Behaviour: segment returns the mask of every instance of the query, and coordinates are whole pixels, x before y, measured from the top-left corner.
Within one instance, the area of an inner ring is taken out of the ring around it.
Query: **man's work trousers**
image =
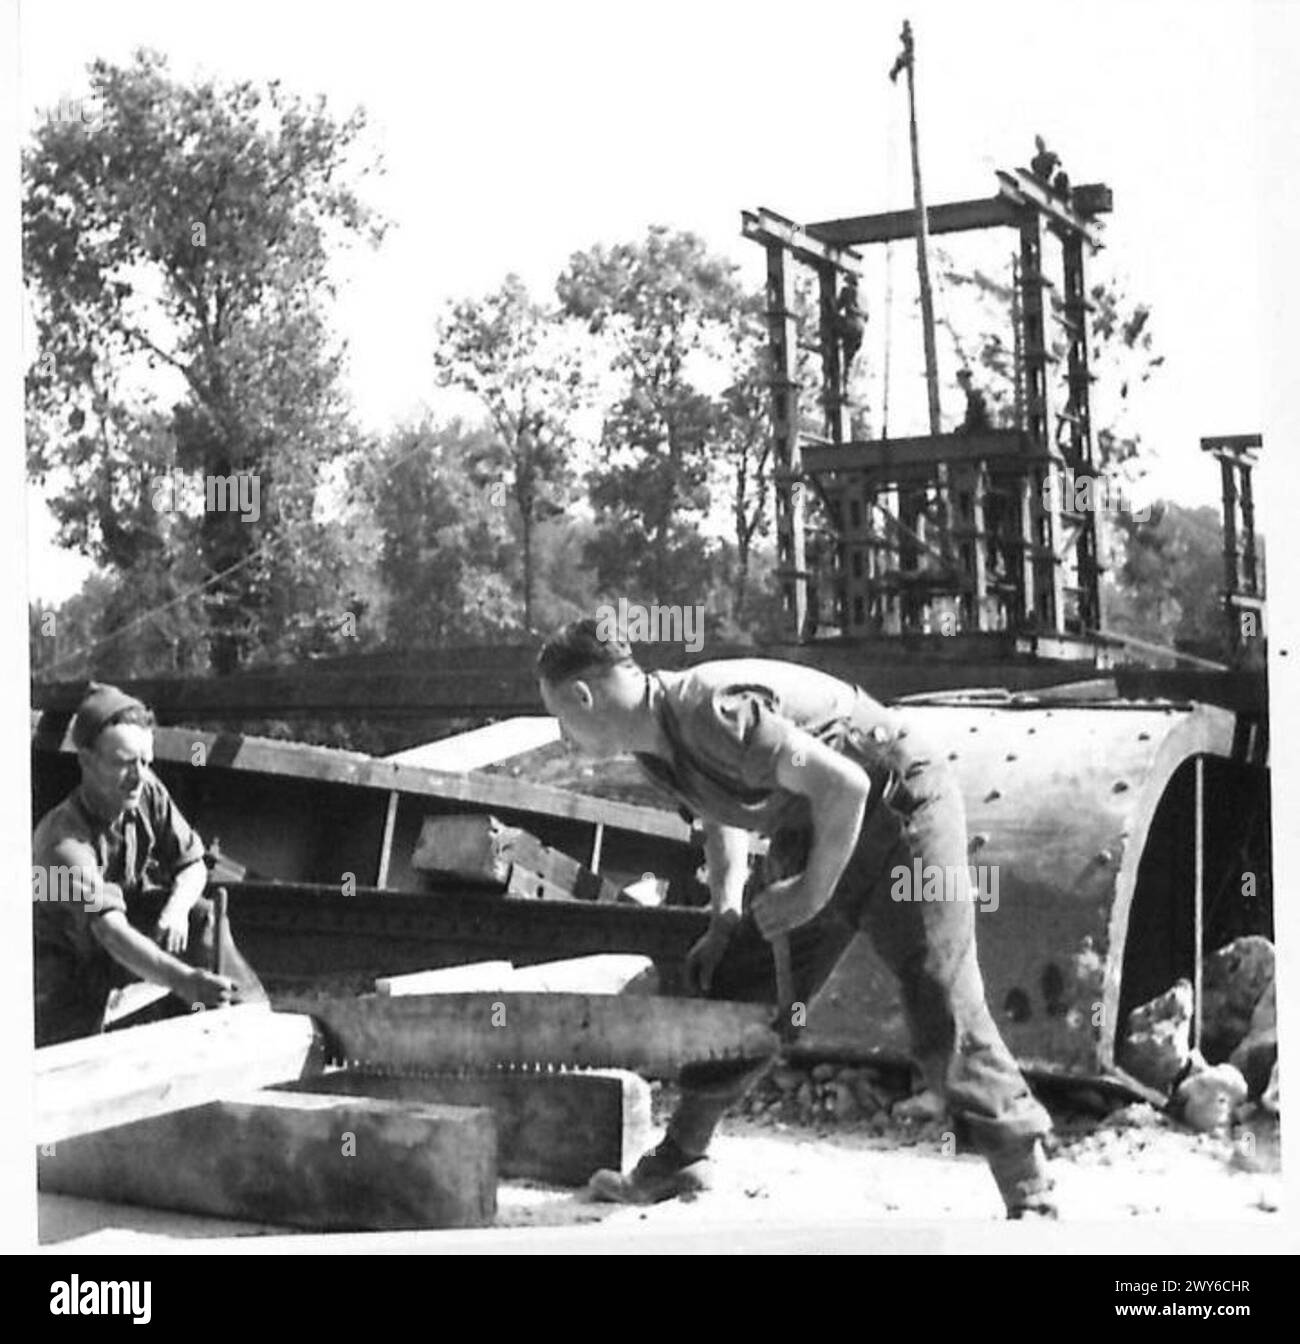
[[[37,946],[35,972],[36,998],[36,1044],[42,1046],[101,1032],[111,991],[139,979],[96,944],[91,954],[80,957],[67,948]],[[216,963],[216,924],[214,903],[206,897],[200,897],[190,911],[188,945],[178,959],[201,969],[212,970]],[[235,944],[227,921],[222,942],[221,973],[236,983],[235,1003],[262,1001],[268,997],[260,981]],[[169,891],[151,890],[129,896],[127,903],[128,920],[135,928],[151,938]],[[172,995],[131,1020],[131,1024],[187,1012],[188,1006]]]
[[[813,920],[789,934],[795,1001],[807,1004],[831,974],[858,928],[867,932],[878,954],[898,978],[913,1051],[929,1086],[944,1098],[988,1160],[1008,1205],[1041,1186],[1040,1169],[1029,1157],[1035,1138],[1050,1132],[1051,1118],[1031,1094],[988,1009],[976,954],[977,906],[969,899],[899,901],[891,896],[893,869],[904,866],[911,874],[915,858],[952,875],[954,895],[969,897],[967,838],[963,801],[954,775],[931,755],[905,766],[905,801],[901,811],[882,801],[868,811],[853,855],[831,901]],[[754,1064],[685,1066],[680,1075],[682,1099],[667,1132],[686,1153],[703,1153],[723,1112],[741,1098],[771,1065],[771,1059]],[[775,1002],[772,950],[747,911],[714,974],[710,998]],[[779,832],[773,837],[763,881],[802,870],[810,837],[806,832]]]

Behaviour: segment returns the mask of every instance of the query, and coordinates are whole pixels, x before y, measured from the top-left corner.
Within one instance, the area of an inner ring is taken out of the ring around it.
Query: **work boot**
[[[1055,1220],[1060,1216],[1053,1196],[1054,1182],[1049,1172],[1042,1140],[1036,1137],[1025,1151],[1009,1161],[1004,1157],[1002,1161],[993,1163],[994,1174],[1004,1198],[1009,1221],[1041,1218]]]
[[[655,1148],[643,1156],[628,1175],[609,1169],[598,1170],[590,1179],[587,1192],[594,1198],[602,1201],[641,1205],[653,1204],[675,1198],[690,1198],[709,1187],[708,1160],[704,1155],[694,1156],[686,1153],[670,1138],[666,1138]]]

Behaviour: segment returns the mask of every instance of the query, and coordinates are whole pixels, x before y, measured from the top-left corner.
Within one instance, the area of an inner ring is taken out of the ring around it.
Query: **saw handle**
[[[783,932],[771,940],[776,982],[778,1016],[776,1022],[776,1030],[783,1040],[791,1040],[798,1033],[793,1021],[794,992],[789,935]]]

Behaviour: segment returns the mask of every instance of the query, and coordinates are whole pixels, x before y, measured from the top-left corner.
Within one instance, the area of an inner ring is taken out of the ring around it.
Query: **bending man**
[[[646,775],[703,827],[711,902],[709,929],[687,956],[688,977],[715,998],[761,1001],[775,997],[769,938],[789,932],[796,1001],[811,1001],[860,927],[898,978],[912,1045],[930,1086],[942,1095],[988,1161],[1010,1217],[1056,1214],[1042,1146],[1051,1120],[1029,1091],[987,1008],[976,952],[963,802],[955,780],[939,757],[896,715],[853,686],[804,666],[759,659],[711,661],[682,672],[645,672],[619,640],[604,639],[596,620],[567,625],[543,647],[538,666],[542,698],[572,745],[594,757],[632,753]],[[680,1071],[681,1100],[663,1139],[627,1176],[603,1171],[592,1179],[593,1194],[623,1202],[648,1203],[698,1190],[707,1184],[707,1150],[718,1122],[771,1064],[688,1065]],[[936,864],[960,890],[941,902],[892,899],[890,873],[920,858],[923,871]],[[762,888],[745,904],[750,832],[772,836]]]

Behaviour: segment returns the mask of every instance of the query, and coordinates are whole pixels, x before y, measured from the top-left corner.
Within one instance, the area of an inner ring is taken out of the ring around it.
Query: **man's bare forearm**
[[[870,786],[867,782],[861,790],[851,788],[826,790],[822,795],[811,797],[816,818],[813,837],[804,873],[807,890],[830,900],[850,860],[856,846]]]
[[[94,936],[114,960],[141,978],[160,985],[183,997],[194,974],[192,967],[164,950],[133,927],[120,912],[110,912],[98,919],[93,926]]]
[[[704,826],[704,840],[711,913],[714,919],[739,917],[742,909],[744,890],[748,876],[749,846],[749,832],[736,828],[710,823]]]
[[[200,860],[188,865],[178,872],[174,880],[172,891],[167,900],[167,905],[178,913],[188,913],[205,890],[207,879],[207,869],[204,861]]]

